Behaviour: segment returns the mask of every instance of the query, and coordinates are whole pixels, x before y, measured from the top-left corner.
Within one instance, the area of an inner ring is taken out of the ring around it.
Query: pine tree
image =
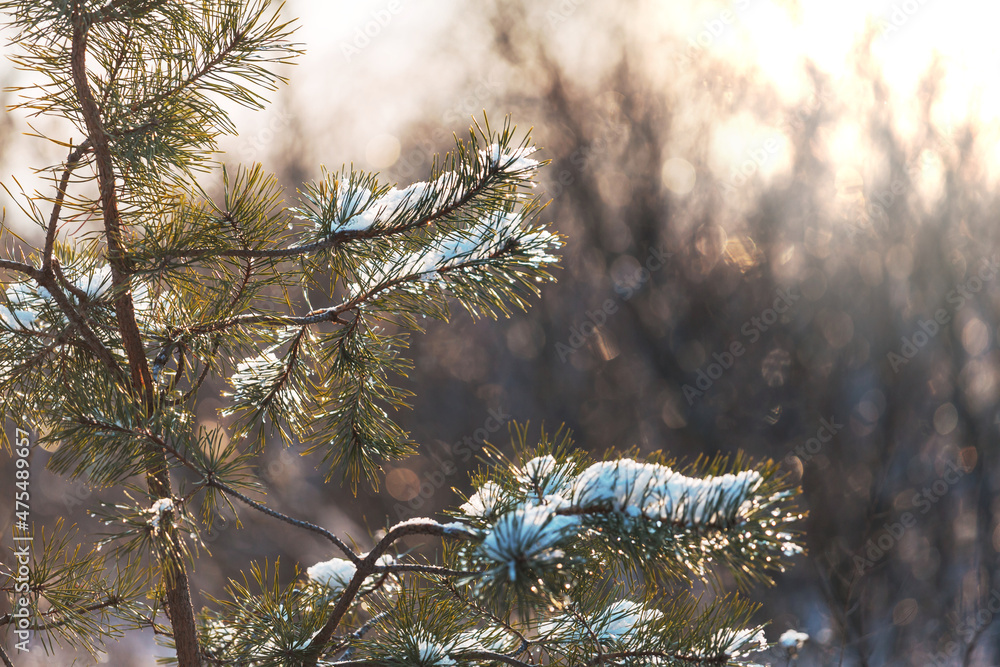
[[[6,226],[0,313],[0,410],[18,420],[4,447],[20,460],[44,446],[49,469],[97,488],[118,488],[129,501],[90,508],[112,531],[98,540],[57,523],[37,530],[26,572],[15,565],[0,581],[12,607],[0,623],[16,641],[26,632],[47,650],[62,642],[88,651],[131,630],[154,627],[183,665],[557,665],[744,664],[766,645],[754,604],[731,594],[707,602],[683,591],[685,586],[765,583],[796,552],[794,498],[775,464],[718,457],[683,466],[659,457],[639,461],[634,451],[591,461],[562,430],[531,440],[525,427],[515,427],[513,456],[489,448],[466,501],[445,520],[422,517],[387,526],[364,552],[322,527],[278,512],[264,505],[254,466],[267,440],[304,447],[333,483],[376,484],[384,464],[413,454],[417,447],[391,415],[410,395],[392,383],[411,366],[401,354],[425,317],[447,319],[455,302],[475,317],[509,316],[548,282],[562,239],[539,220],[541,197],[531,194],[540,167],[533,144],[507,120],[496,130],[485,119],[433,166],[429,179],[400,188],[352,168],[326,172],[291,198],[261,166],[218,167],[215,139],[234,130],[220,99],[258,109],[281,79],[272,68],[295,57],[292,29],[265,0],[49,0],[0,2],[15,35],[16,64],[44,79],[23,91],[21,107],[71,122],[80,141],[47,137],[67,150],[65,162],[49,167],[51,192],[12,195],[44,241],[34,248]],[[283,582],[275,563],[248,562],[243,582],[230,580],[225,597],[196,613],[190,601],[189,571],[221,506],[258,511],[328,540],[332,557]],[[219,427],[203,428],[195,420],[200,391],[215,378],[230,385]],[[415,534],[440,539],[443,552],[437,561],[400,550],[399,539]],[[212,198],[203,185],[210,171],[221,170],[223,193]],[[28,473],[16,485],[29,505]],[[68,233],[95,222],[94,233]]]

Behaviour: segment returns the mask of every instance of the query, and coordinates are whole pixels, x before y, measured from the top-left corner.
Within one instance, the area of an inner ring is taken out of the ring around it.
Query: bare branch
[[[109,140],[88,80],[86,65],[89,24],[87,15],[81,12],[80,3],[75,3],[70,60],[72,79],[88,133],[94,149],[108,257],[115,297],[115,308],[122,345],[128,359],[131,380],[130,389],[140,397],[149,415],[155,408],[154,388],[135,314],[131,292],[129,275],[131,268],[126,255],[116,189],[116,180]],[[177,657],[180,667],[197,667],[201,662],[197,631],[189,588],[187,568],[182,559],[171,566],[172,575],[164,580],[166,605],[174,634]],[[150,492],[161,498],[171,497],[172,492],[166,457],[161,451],[153,449],[150,454],[146,477]]]
[[[85,303],[89,298],[88,294],[68,280],[63,273],[60,262],[56,259],[52,257],[51,266],[55,275],[62,285],[79,299],[81,303]]]
[[[325,625],[313,638],[306,651],[307,656],[304,665],[315,666],[325,646],[331,641],[338,626],[355,599],[365,579],[376,571],[376,562],[391,546],[396,541],[409,535],[425,535],[456,539],[471,539],[475,537],[471,532],[456,529],[452,526],[446,526],[430,519],[415,519],[400,523],[393,527],[357,565],[355,573],[336,603]]]
[[[340,316],[365,302],[373,299],[382,293],[404,284],[423,281],[426,276],[431,273],[445,274],[454,271],[483,265],[507,252],[508,248],[499,248],[497,251],[485,257],[448,265],[431,271],[419,272],[381,282],[365,292],[360,294],[337,306],[313,311],[303,316],[264,314],[242,315],[218,321],[186,327],[185,334],[196,335],[215,332],[237,326],[260,324],[282,326],[306,326],[323,322],[337,322],[343,324],[349,323]]]
[[[80,160],[85,153],[90,150],[91,142],[89,137],[78,147],[70,151],[59,184],[47,228],[43,256],[42,272],[48,272],[52,262],[53,247],[62,207],[71,174],[78,165]]]
[[[256,510],[290,524],[316,533],[326,538],[341,550],[355,565],[359,565],[362,561],[356,553],[334,534],[319,526],[306,521],[295,519],[270,508],[250,498],[215,478],[210,474],[206,480],[207,485],[218,489],[226,494],[236,498]]]
[[[0,259],[0,269],[4,269],[24,274],[32,278],[37,278],[39,271],[34,267],[28,264],[9,260]]]
[[[0,660],[1,658],[5,667],[14,667],[14,666],[6,652],[0,643]]]

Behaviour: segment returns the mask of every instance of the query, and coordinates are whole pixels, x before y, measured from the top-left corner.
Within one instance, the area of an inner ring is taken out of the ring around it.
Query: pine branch
[[[0,259],[0,269],[4,269],[21,273],[29,277],[34,278],[38,275],[38,270],[34,267],[28,264],[11,260]]]
[[[97,358],[119,381],[126,382],[126,377],[118,362],[105,345],[97,336],[77,309],[68,299],[56,281],[54,270],[49,273],[36,272],[33,276],[38,284],[49,292],[69,321],[80,333],[83,340]]]
[[[113,287],[116,295],[115,304],[120,333],[129,364],[132,390],[138,393],[148,412],[154,409],[154,389],[135,315],[128,274],[130,267],[125,255],[110,147],[97,104],[90,89],[86,69],[87,40],[90,27],[77,5],[73,19],[72,47],[70,56],[72,79],[96,158],[102,211]],[[186,565],[181,559],[167,569],[172,572],[165,583],[167,612],[172,624],[179,667],[197,667],[200,663],[200,650],[188,583]],[[147,470],[147,482],[152,493],[160,498],[170,498],[171,485],[164,455],[153,451],[150,456],[150,466]]]
[[[208,74],[220,64],[238,47],[243,44],[245,35],[239,31],[231,41],[220,50],[218,54],[208,60],[185,79],[172,88],[134,105],[131,110],[139,111],[156,105],[163,101],[173,97],[196,84],[202,78]]]
[[[122,341],[129,363],[133,389],[137,391],[148,410],[153,404],[152,383],[135,317],[128,275],[130,267],[125,255],[122,230],[115,184],[115,175],[108,138],[87,78],[86,65],[86,54],[89,27],[82,16],[77,15],[74,20],[71,59],[72,76],[90,139],[93,144],[98,171],[98,182],[113,288],[116,292],[115,304]],[[162,487],[164,483],[161,478],[156,484]],[[165,487],[169,491],[169,481]]]
[[[42,617],[69,614],[82,614],[101,610],[106,608],[119,606],[124,600],[116,596],[112,596],[102,601],[68,610],[64,609],[52,610],[41,612]],[[30,629],[34,631],[45,631],[60,627],[72,622],[70,619],[63,619],[41,624],[31,624]],[[0,626],[4,621],[0,620]]]
[[[489,651],[471,651],[469,652],[456,652],[456,657],[467,660],[481,660],[499,662],[518,667],[536,667],[535,663],[530,663],[519,660],[510,655]]]
[[[210,364],[205,363],[201,372],[192,387],[180,397],[172,399],[167,404],[172,407],[175,406],[180,405],[188,401],[193,394],[200,388],[206,377],[210,368]],[[180,370],[178,370],[178,375],[180,374]]]
[[[657,527],[663,527],[672,528],[679,531],[712,532],[727,532],[738,528],[748,522],[736,516],[733,521],[713,521],[703,522],[693,525],[689,521],[678,519],[665,519],[660,516],[640,512],[636,514],[630,514],[631,518],[657,524]],[[621,512],[612,507],[571,506],[556,509],[552,512],[558,516],[569,516],[587,518],[613,516]]]
[[[341,621],[353,602],[364,580],[376,571],[376,562],[390,547],[396,541],[409,535],[422,535],[442,537],[453,539],[469,539],[475,537],[470,533],[462,529],[443,525],[430,519],[405,521],[394,526],[362,560],[356,564],[356,572],[335,605],[322,629],[314,636],[305,652],[305,666],[314,667],[327,644],[329,643]]]
[[[422,518],[393,525],[368,553],[359,553],[332,532],[254,501],[252,463],[259,452],[249,434],[271,422],[286,440],[293,436],[348,472],[376,483],[381,464],[414,450],[408,436],[386,411],[405,406],[409,393],[389,381],[412,366],[400,353],[425,316],[445,320],[454,301],[475,317],[507,315],[537,293],[563,241],[535,218],[541,203],[527,191],[539,165],[528,137],[516,146],[509,118],[500,134],[476,125],[425,181],[398,190],[352,168],[303,186],[300,208],[284,208],[282,187],[258,165],[223,178],[224,202],[214,202],[195,181],[220,133],[234,129],[217,97],[253,107],[264,99],[244,84],[269,87],[282,79],[260,65],[289,59],[288,31],[262,0],[192,3],[140,0],[52,3],[0,0],[11,11],[27,54],[16,62],[48,77],[25,108],[58,116],[86,129],[84,140],[50,171],[55,194],[28,196],[27,215],[44,229],[44,244],[30,255],[0,259],[0,271],[17,274],[0,298],[0,384],[4,405],[40,425],[42,444],[60,443],[48,467],[98,485],[123,486],[130,501],[104,512],[126,526],[98,544],[118,540],[113,558],[96,552],[60,560],[63,542],[45,550],[35,598],[37,629],[108,638],[127,624],[173,638],[179,664],[485,664],[581,666],[636,663],[733,664],[765,643],[759,626],[744,630],[759,607],[734,599],[708,605],[652,593],[665,578],[710,580],[712,571],[730,571],[738,584],[763,579],[800,548],[784,527],[795,520],[774,464],[694,465],[702,479],[625,457],[588,465],[585,455],[550,444],[479,475],[476,492],[448,524]],[[229,582],[232,599],[194,621],[187,581],[189,542],[198,529],[188,505],[200,494],[203,521],[210,527],[219,505],[235,502],[326,539],[344,558],[331,558],[284,583],[250,565],[256,584]],[[230,402],[220,413],[239,412],[239,419],[211,428],[199,424],[195,399],[209,374],[232,370]],[[397,555],[399,539],[412,535],[440,538],[446,545],[440,563]],[[104,233],[92,242],[59,242],[65,222],[99,215]],[[108,587],[105,566],[124,554],[130,562]],[[195,477],[174,495],[170,470]],[[172,631],[153,625],[163,598]],[[95,179],[99,198],[70,191]],[[149,585],[141,567],[150,562],[160,580]],[[145,473],[145,494],[127,479]],[[138,600],[143,593],[157,600],[151,610]],[[35,202],[52,205],[45,216]]]
[[[92,24],[101,23],[109,23],[138,18],[168,3],[172,0],[147,0],[137,3],[132,0],[114,0],[106,5],[86,15],[86,23]],[[132,4],[138,4],[138,8],[131,8]]]
[[[528,650],[532,642],[527,639],[524,634],[518,630],[506,621],[502,619],[488,609],[484,608],[460,593],[452,582],[448,582],[445,587],[451,592],[454,597],[466,607],[471,609],[476,613],[486,617],[509,633],[516,637],[520,642],[520,647],[513,653],[516,655]]]
[[[117,56],[108,74],[108,80],[98,106],[99,112],[103,114],[111,91],[117,83],[123,67],[132,35],[132,25],[126,27],[125,34],[121,41],[121,46]]]
[[[263,249],[236,248],[220,250],[208,248],[195,248],[164,256],[161,261],[164,265],[175,259],[196,259],[206,256],[217,258],[228,257],[254,259],[291,259],[337,247],[353,241],[383,239],[401,235],[423,228],[448,217],[488,190],[500,171],[496,166],[486,172],[475,185],[468,189],[466,193],[454,201],[431,214],[393,227],[381,227],[373,226],[366,229],[354,230],[341,230],[322,240],[299,246],[294,246],[287,248]]]
[[[524,662],[505,654],[487,651],[473,651],[467,652],[455,653],[455,657],[465,660],[481,660],[491,662],[499,662],[517,667],[538,667],[537,663],[532,663]],[[359,660],[344,660],[327,663],[323,663],[331,667],[384,667],[389,663],[379,660],[369,660],[361,659]]]
[[[488,265],[490,261],[510,253],[512,248],[502,247],[484,258],[471,259],[464,262],[459,262],[438,268],[434,271],[421,271],[384,281],[336,306],[313,311],[302,316],[267,314],[248,314],[217,321],[192,325],[183,328],[184,334],[193,336],[222,331],[235,327],[243,327],[258,324],[284,326],[307,326],[327,322],[335,322],[341,324],[349,324],[341,316],[376,298],[386,292],[407,284],[424,282],[429,273],[445,274]]]
[[[584,663],[584,667],[613,663],[618,660],[633,658],[657,658],[678,661],[685,664],[704,665],[720,665],[724,666],[732,664],[729,657],[725,655],[704,657],[705,656],[677,654],[665,651],[646,650],[648,651],[626,651],[612,652],[601,654]]]
[[[446,577],[467,577],[479,575],[482,572],[472,571],[460,570],[439,566],[414,563],[400,563],[392,565],[378,566],[374,567],[374,573],[386,573],[393,574],[409,572],[434,575]]]
[[[53,258],[51,262],[51,267],[56,277],[65,289],[77,297],[81,304],[85,304],[89,299],[89,295],[66,278],[62,270],[61,264],[57,259]]]
[[[212,472],[204,472],[164,439],[160,436],[143,429],[128,428],[94,419],[79,419],[79,423],[99,427],[104,430],[143,437],[170,454],[177,460],[200,476],[205,486],[218,489],[224,493],[237,499],[257,511],[295,526],[318,534],[330,541],[355,564],[361,563],[361,558],[337,536],[323,528],[309,522],[293,518],[270,508],[252,499],[218,479]]]

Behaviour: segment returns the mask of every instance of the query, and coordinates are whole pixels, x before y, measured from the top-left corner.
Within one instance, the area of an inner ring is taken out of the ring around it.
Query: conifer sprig
[[[624,453],[605,461],[589,461],[561,434],[529,447],[523,429],[515,458],[493,457],[494,466],[474,479],[476,490],[448,523],[425,517],[389,526],[367,552],[316,523],[268,507],[254,467],[269,437],[313,455],[328,477],[376,487],[386,463],[417,452],[417,445],[392,417],[412,396],[395,383],[413,367],[403,354],[428,317],[447,321],[456,302],[473,317],[504,317],[527,306],[551,275],[562,240],[541,218],[544,207],[533,190],[540,167],[529,133],[519,134],[508,118],[496,130],[484,119],[433,165],[425,181],[398,186],[352,167],[324,170],[291,201],[262,166],[222,167],[220,195],[208,186],[218,135],[235,130],[224,103],[258,108],[283,77],[278,69],[298,54],[290,26],[267,0],[60,0],[42,3],[0,0],[19,50],[14,63],[38,75],[40,83],[20,89],[20,108],[70,121],[78,137],[44,137],[66,150],[64,162],[42,170],[52,179],[50,192],[14,195],[26,221],[37,228],[37,247],[0,225],[6,252],[0,263],[0,408],[31,425],[53,471],[121,495],[91,512],[109,528],[91,547],[70,548],[60,523],[32,559],[28,596],[36,630],[47,651],[61,640],[90,650],[130,629],[151,627],[174,648],[179,665],[542,664],[740,664],[763,640],[750,619],[754,606],[731,597],[704,604],[670,593],[679,580],[762,582],[796,551],[794,499],[774,465],[717,458],[678,470],[672,462]],[[196,620],[187,580],[191,564],[206,553],[200,539],[223,505],[231,512],[253,510],[323,538],[335,556],[283,581],[277,566],[256,563]],[[199,423],[201,393],[225,382],[217,424]],[[441,540],[444,556],[436,561],[399,548],[411,536]],[[1,572],[0,589],[10,595],[12,572]],[[101,221],[99,230],[71,231],[89,221]]]

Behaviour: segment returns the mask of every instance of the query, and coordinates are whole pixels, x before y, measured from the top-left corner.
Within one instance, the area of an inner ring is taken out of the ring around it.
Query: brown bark
[[[125,252],[110,147],[97,104],[90,89],[86,71],[86,54],[89,26],[79,5],[74,20],[71,60],[73,79],[95,156],[103,217],[119,333],[128,359],[132,393],[148,415],[154,408],[153,385],[140,333],[136,321],[130,286],[130,268]],[[179,667],[200,667],[201,661],[186,565],[182,558],[167,553],[164,557],[177,559],[164,567],[165,589],[165,606],[172,628]],[[171,498],[171,484],[164,451],[151,448],[147,460],[147,486],[152,496],[163,498]]]

